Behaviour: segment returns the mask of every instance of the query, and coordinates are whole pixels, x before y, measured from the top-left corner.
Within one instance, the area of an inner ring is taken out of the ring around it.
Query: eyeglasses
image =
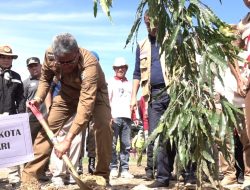
[[[126,69],[128,67],[124,65],[124,66],[115,67],[113,68],[118,70],[119,69]]]
[[[74,64],[78,61],[78,57],[79,57],[77,53],[74,59],[69,61],[63,62],[56,60],[56,63],[60,65],[67,65]]]

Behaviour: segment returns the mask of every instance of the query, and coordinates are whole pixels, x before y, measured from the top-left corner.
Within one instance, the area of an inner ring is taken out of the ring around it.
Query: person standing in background
[[[52,176],[51,180],[54,186],[58,188],[63,187],[66,185],[71,184],[75,184],[76,182],[75,181],[68,170],[67,166],[63,160],[58,158],[55,153],[55,149],[54,147],[52,153],[51,151],[50,159],[49,168],[52,174]],[[68,156],[73,166],[76,167],[80,156],[81,146],[82,132],[80,132],[73,140],[69,150]],[[54,98],[60,93],[61,85],[60,81],[59,81],[55,76],[51,86],[51,89],[46,97],[50,97],[51,105],[52,103]],[[62,142],[64,139],[69,130],[75,116],[75,113],[63,126],[62,128],[56,136],[58,142]]]
[[[148,138],[148,128],[149,130],[148,121],[148,106],[146,101],[145,103],[145,100],[143,96],[142,96],[139,101],[138,108],[139,115],[142,121],[144,134],[145,140]]]
[[[88,158],[88,173],[93,174],[95,170],[95,159],[96,155],[95,144],[95,138],[94,127],[94,123],[91,118],[88,125],[88,128],[85,130],[83,130],[82,138],[82,142],[81,155],[79,160],[78,169],[78,173],[81,174],[83,173],[82,160],[83,157],[85,152],[85,147],[86,147],[87,154]],[[99,56],[95,51],[91,51],[91,52],[100,63],[100,59]],[[87,133],[86,146],[85,146],[85,142],[86,132],[87,130]]]
[[[25,100],[23,94],[23,83],[22,83],[20,75],[11,69],[13,60],[17,59],[18,55],[13,54],[12,51],[11,47],[7,45],[0,45],[0,117],[2,116],[15,114],[20,113],[24,113],[25,111]],[[8,175],[8,180],[9,182],[14,188],[18,186],[20,182],[20,166],[14,166],[9,168],[10,170],[9,174]]]
[[[250,178],[249,171],[250,171],[249,164],[250,149],[249,148],[249,140],[247,136],[246,127],[245,120],[246,122],[245,113],[245,98],[240,95],[237,91],[237,83],[236,79],[232,73],[239,72],[240,76],[243,81],[247,81],[247,78],[249,71],[247,64],[247,57],[249,53],[243,49],[245,48],[244,40],[241,39],[241,37],[237,36],[235,41],[231,42],[241,50],[238,55],[244,61],[235,60],[233,65],[240,70],[233,72],[231,68],[231,63],[230,66],[220,73],[223,83],[219,78],[215,77],[214,87],[216,95],[218,100],[223,96],[231,103],[236,107],[241,110],[245,114],[237,113],[235,116],[237,124],[235,128],[235,133],[239,136],[240,142],[243,147],[243,158],[244,164],[238,162],[237,165],[243,165],[242,171],[244,171],[244,178],[243,187],[247,188],[249,181],[249,176]],[[228,149],[229,153],[229,158],[227,161],[221,153],[219,159],[222,172],[224,175],[224,177],[220,184],[224,187],[225,186],[237,183],[237,173],[235,165],[236,161],[235,157],[239,155],[233,155],[234,150]],[[230,147],[231,136],[230,136],[226,132],[226,136],[228,147]],[[218,114],[222,112],[220,104],[216,104]]]
[[[113,178],[117,178],[119,175],[123,178],[127,178],[129,179],[135,177],[129,173],[129,161],[131,145],[131,126],[132,122],[131,117],[132,115],[130,110],[131,88],[131,84],[126,77],[126,73],[128,69],[128,65],[126,62],[125,58],[121,57],[117,57],[114,62],[113,67],[115,74],[114,78],[108,82],[109,98],[111,106],[112,120],[113,120],[112,127],[114,131],[113,139],[112,156],[112,160],[110,166],[111,170],[110,177]],[[119,159],[118,159],[116,150],[118,138],[120,141],[120,150]],[[118,160],[120,161],[119,166],[119,170],[118,167]]]
[[[26,60],[27,67],[30,74],[30,75],[27,79],[23,81],[24,89],[24,97],[26,102],[27,102],[33,99],[37,90],[38,85],[41,74],[41,68],[40,59],[36,57],[31,57]],[[28,112],[28,108],[26,108],[26,112],[30,113],[29,114],[29,121],[31,134],[32,140],[32,144],[34,144],[34,141],[39,131],[43,129],[40,123],[37,119],[32,112]],[[49,108],[51,104],[50,100],[47,99],[51,98],[47,96],[44,103],[40,105],[40,110],[44,117],[47,117],[48,111],[49,113]],[[38,176],[39,180],[44,181],[48,181],[50,177],[46,176],[46,171],[48,168],[48,164],[47,162],[47,166],[44,171],[42,171]]]
[[[149,135],[156,129],[158,122],[165,111],[168,107],[170,101],[170,97],[166,89],[168,85],[167,72],[164,53],[161,56],[160,52],[160,48],[156,40],[157,30],[157,22],[153,28],[150,24],[150,18],[148,10],[144,13],[144,21],[146,25],[148,32],[148,37],[143,40],[138,44],[136,52],[136,60],[135,67],[133,75],[133,85],[131,102],[130,104],[131,110],[136,110],[137,106],[137,93],[141,84],[142,88],[142,95],[148,107]],[[156,179],[153,183],[147,186],[151,188],[164,187],[168,187],[171,174],[173,167],[175,152],[174,148],[172,148],[169,139],[165,143],[162,136],[160,136],[159,145],[156,164],[154,164],[153,153],[154,142],[150,143],[147,150],[147,155],[146,178],[153,181],[155,168],[157,172]]]
[[[238,72],[234,74],[237,82],[237,91],[240,96],[245,97],[245,108],[246,126],[246,130],[248,139],[248,143],[246,145],[245,143],[244,152],[246,152],[246,150],[250,148],[250,142],[249,144],[250,134],[250,100],[249,79],[249,73],[247,77],[249,81],[245,82],[240,73],[241,72]],[[242,40],[244,40],[246,50],[249,54],[246,59],[248,62],[248,68],[250,65],[249,66],[250,58],[250,12],[247,13],[247,14],[240,22],[237,26],[238,31],[239,29],[239,33],[241,36]],[[248,160],[250,157],[249,155],[243,155],[246,159],[245,164],[244,178],[243,189],[246,190],[250,190],[250,177],[247,176],[250,176],[250,163]],[[250,0],[243,0],[244,4],[249,8],[250,8]],[[239,68],[236,69],[239,70]]]
[[[40,59],[36,57],[31,57],[26,60],[27,67],[30,74],[30,75],[27,79],[23,81],[24,89],[24,97],[26,102],[27,102],[33,99],[37,90],[38,85],[41,74],[41,68]],[[32,112],[29,112],[29,121],[31,130],[32,142],[33,143],[38,133],[42,128],[41,124],[39,122]],[[44,117],[46,117],[49,111],[50,104],[50,100],[48,100],[48,95],[45,100],[45,103],[40,105],[40,110]]]

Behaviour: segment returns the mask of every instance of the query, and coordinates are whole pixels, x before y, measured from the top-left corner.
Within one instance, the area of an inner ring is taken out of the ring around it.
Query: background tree
[[[198,189],[202,187],[202,174],[205,173],[214,187],[218,184],[213,179],[218,180],[218,166],[215,159],[217,152],[215,145],[217,145],[227,159],[227,152],[225,138],[226,133],[233,138],[233,129],[228,127],[230,123],[237,125],[234,115],[238,110],[223,98],[219,100],[222,106],[222,113],[218,114],[215,107],[213,81],[216,76],[221,79],[219,74],[220,70],[224,70],[227,65],[233,63],[233,59],[237,58],[237,49],[230,42],[235,39],[228,30],[230,27],[216,16],[211,9],[199,0],[142,0],[138,6],[136,14],[136,19],[132,27],[126,43],[135,42],[137,38],[137,33],[142,20],[145,8],[148,8],[152,23],[158,22],[158,31],[157,40],[165,54],[170,84],[168,89],[171,99],[170,104],[160,121],[158,127],[150,137],[149,141],[155,138],[160,134],[164,135],[165,139],[169,138],[177,147],[177,154],[179,166],[185,168],[190,161],[197,164]],[[112,1],[104,0],[100,2],[105,13],[110,16],[109,8],[111,7]],[[93,7],[97,7],[97,2],[96,0]],[[96,16],[97,8],[93,8]],[[230,147],[234,147],[232,139]]]

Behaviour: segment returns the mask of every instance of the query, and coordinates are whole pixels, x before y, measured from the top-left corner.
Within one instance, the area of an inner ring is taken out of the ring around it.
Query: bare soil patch
[[[146,187],[154,181],[147,181],[145,178],[145,159],[143,159],[142,166],[137,167],[136,165],[136,161],[132,158],[131,157],[130,168],[130,172],[134,175],[134,179],[126,179],[122,178],[112,179],[111,178],[110,183],[112,187],[108,189],[115,190],[144,190],[151,189]],[[0,190],[21,190],[21,187],[17,187],[13,188],[8,182],[7,178],[8,170],[7,168],[3,168],[5,169],[0,169]],[[41,190],[79,190],[79,187],[76,185],[65,185],[65,187],[56,188],[50,181],[49,182],[45,182],[41,183]],[[167,188],[156,188],[160,190],[168,189],[172,190],[181,189],[195,189],[195,186],[191,186],[187,187],[184,186],[183,182],[171,181],[170,182],[170,186]],[[236,190],[240,190],[242,185],[238,184],[234,184],[224,189]],[[204,187],[203,190],[212,190],[211,186],[207,183]],[[87,171],[87,167],[86,169],[87,164],[85,164],[84,169],[84,171]],[[35,188],[33,189],[28,189],[31,190],[38,190]],[[97,190],[99,189],[94,189]]]

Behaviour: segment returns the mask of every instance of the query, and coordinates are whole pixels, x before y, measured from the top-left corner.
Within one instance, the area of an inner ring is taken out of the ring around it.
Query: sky
[[[129,45],[124,49],[126,40],[134,21],[139,0],[113,0],[113,6],[111,9],[112,23],[104,14],[99,6],[96,19],[93,13],[93,0],[9,0],[0,2],[0,44],[7,44],[11,46],[14,53],[20,56],[13,63],[12,69],[20,74],[24,81],[29,75],[26,65],[26,59],[34,56],[39,57],[42,63],[46,48],[50,46],[53,36],[59,33],[65,32],[69,32],[77,39],[78,45],[87,49],[92,50],[98,53],[100,58],[100,62],[107,79],[111,78],[114,74],[112,67],[115,57],[124,57],[128,63],[129,67],[127,74],[127,78],[131,81],[135,60],[135,46]],[[249,11],[245,6],[243,1],[235,0],[223,0],[221,5],[218,0],[203,0],[215,13],[219,18],[228,23],[238,23],[241,18]],[[142,39],[148,34],[143,23],[139,31],[138,40]]]

